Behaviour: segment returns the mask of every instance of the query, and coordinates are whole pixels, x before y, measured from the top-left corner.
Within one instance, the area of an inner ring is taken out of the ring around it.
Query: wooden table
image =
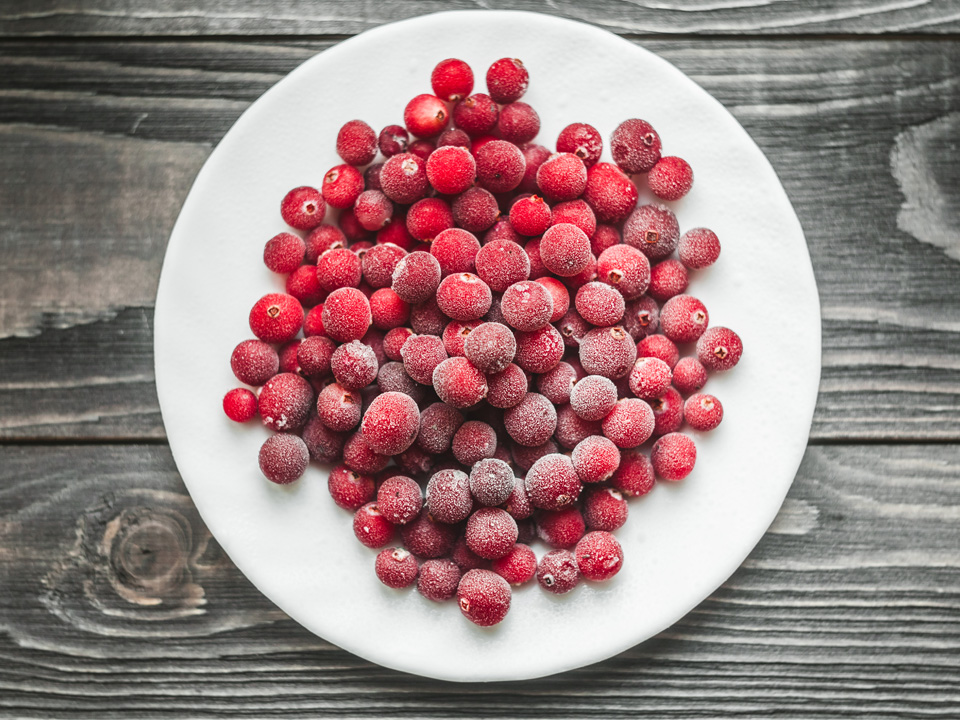
[[[960,0],[774,0],[770,2],[567,0],[352,2],[273,0],[152,3],[129,0],[24,0],[0,4],[0,638],[0,714],[6,717],[99,718],[267,716],[472,717],[960,717],[960,130]],[[807,234],[823,305],[823,379],[808,452],[777,522],[738,572],[708,600],[665,633],[604,663],[556,677],[517,684],[453,685],[412,677],[371,665],[316,638],[280,613],[235,569],[199,520],[167,449],[154,386],[151,331],[155,291],[167,238],[193,178],[219,139],[248,105],[298,64],[344,37],[384,22],[439,9],[479,5],[531,9],[591,21],[635,40],[677,65],[728,107],[765,151],[782,179]]]

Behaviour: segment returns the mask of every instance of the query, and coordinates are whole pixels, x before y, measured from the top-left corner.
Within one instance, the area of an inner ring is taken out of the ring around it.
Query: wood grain
[[[296,65],[330,43],[149,42],[97,43],[31,41],[0,44],[0,208],[0,263],[5,274],[0,305],[0,438],[160,438],[163,433],[152,383],[152,305],[167,237],[195,174],[212,147],[249,103]],[[674,41],[644,43],[684,70],[732,110],[773,162],[805,227],[820,290],[824,325],[823,381],[813,431],[814,439],[960,439],[960,235],[960,201],[954,143],[960,128],[960,44],[940,41],[818,42],[816,54],[805,41]]]
[[[421,0],[335,3],[330,0],[253,0],[238,4],[223,0],[212,2],[187,0],[159,5],[138,0],[32,0],[28,3],[10,3],[0,7],[0,36],[76,36],[305,35],[352,34],[388,22],[443,10],[506,9],[536,11],[590,22],[620,33],[649,34],[810,34],[951,33],[960,29],[960,3],[952,0],[780,0],[759,3],[752,0],[713,2],[598,0]]]
[[[957,447],[811,447],[779,518],[742,568],[707,601],[663,634],[599,665],[543,680],[513,684],[453,685],[411,677],[371,665],[314,637],[281,614],[235,569],[200,521],[164,446],[0,448],[0,714],[21,717],[212,717],[216,716],[313,717],[323,713],[369,717],[428,717],[600,717],[955,718],[960,712],[960,451]]]

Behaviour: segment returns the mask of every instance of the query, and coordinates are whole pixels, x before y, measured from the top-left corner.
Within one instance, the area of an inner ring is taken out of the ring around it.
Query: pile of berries
[[[661,203],[638,205],[637,174],[658,198],[675,202],[691,189],[693,172],[682,158],[661,155],[661,139],[649,122],[624,120],[609,137],[613,163],[602,162],[603,137],[592,125],[574,122],[560,133],[555,152],[534,142],[541,123],[536,110],[520,100],[528,86],[528,71],[519,60],[504,58],[492,64],[486,74],[487,93],[473,93],[473,70],[460,59],[443,60],[431,73],[433,94],[416,95],[405,107],[402,124],[375,130],[358,119],[344,124],[335,143],[343,163],[327,171],[319,188],[297,187],[282,198],[281,217],[291,229],[267,241],[263,260],[272,271],[286,275],[286,293],[269,293],[254,304],[248,319],[254,336],[235,348],[230,364],[240,382],[261,389],[233,388],[224,399],[225,414],[240,423],[258,416],[274,433],[259,450],[260,467],[268,480],[285,485],[301,477],[310,460],[336,464],[328,478],[333,502],[354,514],[353,530],[361,543],[377,550],[375,574],[392,589],[416,585],[421,594],[436,602],[456,597],[464,615],[479,626],[495,625],[508,613],[512,586],[535,580],[549,593],[567,593],[582,580],[606,581],[622,567],[623,551],[613,534],[628,519],[627,499],[649,493],[656,480],[680,481],[692,471],[696,457],[694,441],[680,429],[713,430],[724,414],[719,399],[701,392],[710,374],[735,367],[743,349],[735,331],[709,324],[707,307],[686,291],[690,274],[717,261],[720,240],[706,227],[681,232],[675,213]],[[553,549],[538,558],[529,544],[537,538]],[[328,205],[340,212],[334,224],[324,223]],[[654,438],[649,454],[639,448]]]

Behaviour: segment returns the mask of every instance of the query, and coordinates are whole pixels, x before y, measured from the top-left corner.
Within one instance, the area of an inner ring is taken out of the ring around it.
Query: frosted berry
[[[623,228],[624,243],[638,249],[652,260],[667,258],[676,248],[680,237],[679,226],[676,216],[669,208],[660,204],[648,204],[639,207],[631,213]]]
[[[475,420],[471,420],[462,424],[454,435],[451,447],[454,457],[463,465],[469,467],[486,458],[492,458],[495,452],[497,444],[497,435],[493,428],[485,422]]]
[[[649,458],[638,450],[627,450],[621,454],[621,460],[620,465],[611,479],[611,486],[626,496],[642,496],[651,490],[655,483],[655,478],[652,464]]]
[[[638,341],[647,336],[656,333],[659,327],[659,305],[652,297],[644,296],[626,304],[623,323],[624,327],[634,340]]]
[[[264,250],[264,263],[271,271],[284,274],[292,272],[298,268],[303,261],[306,247],[304,241],[298,236],[285,232],[277,235],[267,241]]]
[[[382,229],[377,232],[376,239],[378,245],[392,244],[406,251],[414,249],[417,244],[416,239],[412,237],[406,227],[405,217],[403,213],[403,208],[395,208],[395,212],[393,217]]]
[[[549,205],[540,197],[535,195],[517,200],[512,206],[509,213],[510,223],[519,234],[526,236],[533,236],[542,234],[550,224],[552,215]]]
[[[449,118],[448,111],[442,100],[435,95],[421,94],[410,100],[404,110],[404,123],[411,134],[419,138],[431,138],[440,134],[448,124]]]
[[[613,535],[606,531],[598,530],[587,533],[577,544],[575,551],[576,562],[581,574],[585,579],[593,581],[604,581],[608,580],[619,572],[623,563],[623,550],[619,543]]]
[[[597,129],[587,123],[572,123],[564,128],[558,137],[556,147],[558,153],[572,153],[582,160],[586,167],[590,167],[598,161],[602,153],[603,145],[602,137]]]
[[[533,332],[517,332],[517,352],[514,360],[521,368],[532,373],[545,373],[555,367],[563,357],[564,347],[563,336],[550,324]]]
[[[523,332],[530,332],[541,329],[548,325],[553,313],[552,295],[545,286],[534,281],[526,280],[512,284],[506,289],[501,300],[501,311],[507,323],[512,327]]]
[[[496,625],[503,620],[510,608],[511,598],[510,586],[505,579],[490,570],[480,569],[473,569],[466,572],[461,579],[457,591],[458,606],[465,617],[478,626],[485,627]]]
[[[278,432],[292,430],[302,427],[306,423],[314,395],[310,383],[300,376],[292,373],[280,373],[269,380],[261,389],[258,401],[262,422],[270,429]]]
[[[628,333],[620,326],[595,328],[584,335],[579,344],[579,359],[585,371],[592,375],[600,375],[614,380],[625,376],[633,366],[637,356],[637,349]]]
[[[540,191],[537,183],[536,178],[540,165],[548,159],[553,153],[547,148],[541,145],[532,142],[521,145],[521,149],[525,162],[525,166],[524,177],[517,189],[523,192],[535,193]]]
[[[487,402],[493,407],[503,409],[513,407],[523,400],[528,390],[528,381],[525,373],[520,367],[513,363],[509,363],[501,372],[492,374],[487,377],[488,387]]]
[[[663,335],[657,334],[647,336],[637,343],[637,357],[653,357],[661,359],[665,362],[672,368],[676,365],[679,359],[679,351],[674,343]]]
[[[537,173],[537,185],[548,200],[557,202],[573,200],[583,194],[587,185],[588,171],[582,160],[573,153],[560,153],[553,154],[539,166]]]
[[[588,204],[584,200],[577,199],[559,203],[553,206],[550,224],[554,225],[568,223],[578,226],[591,240],[591,247],[593,246],[592,237],[595,233],[597,228],[596,216]]]
[[[646,256],[635,248],[628,245],[619,244],[609,248],[602,253],[598,259],[597,272],[599,281],[616,288],[625,300],[632,300],[640,297],[648,288],[650,281],[650,264]]]
[[[325,301],[322,316],[323,326],[329,337],[338,342],[347,342],[360,339],[364,336],[372,323],[372,318],[369,302],[364,294],[360,290],[350,287],[345,287],[332,291]]]
[[[473,273],[476,268],[476,257],[480,249],[480,244],[478,240],[471,232],[458,228],[451,228],[440,233],[436,236],[430,247],[430,253],[439,263],[442,277],[457,273]]]
[[[438,148],[427,158],[426,169],[428,180],[437,192],[448,195],[456,195],[465,191],[473,185],[477,172],[476,161],[468,149],[452,145]]]
[[[408,338],[413,335],[413,331],[407,327],[398,327],[390,330],[385,334],[383,345],[385,354],[388,359],[394,361],[402,361],[402,348]]]
[[[381,162],[369,165],[363,172],[364,186],[366,190],[377,190],[382,191],[382,187],[380,181],[380,173],[384,163]]]
[[[492,226],[496,221],[500,213],[496,198],[489,191],[479,187],[472,187],[454,199],[452,205],[452,211],[455,224],[459,227],[472,233],[483,232]]]
[[[709,431],[715,429],[723,419],[723,409],[721,403],[716,397],[706,394],[695,394],[686,400],[684,407],[684,416],[686,421],[694,430],[703,431]]]
[[[300,342],[297,348],[297,363],[302,373],[309,377],[323,377],[329,374],[331,370],[331,359],[337,347],[335,343],[328,338],[320,336],[311,336]]]
[[[517,443],[511,443],[511,454],[514,464],[524,470],[529,470],[541,457],[559,453],[559,446],[552,440],[548,440],[541,445],[530,447],[524,446]],[[527,496],[526,502],[529,506],[529,499]]]
[[[606,487],[588,488],[583,497],[583,516],[588,530],[601,530],[610,532],[623,526],[627,519],[629,510],[627,502],[620,491]]]
[[[344,463],[351,469],[359,473],[371,474],[379,472],[384,469],[389,462],[390,457],[376,452],[369,445],[360,432],[356,432],[348,437],[343,444],[342,454]]]
[[[431,74],[431,85],[435,95],[446,102],[455,102],[469,95],[473,87],[474,79],[472,69],[465,61],[454,58],[450,58],[441,61],[436,65]]]
[[[414,381],[426,385],[431,385],[433,381],[433,373],[435,368],[448,357],[442,341],[439,337],[431,335],[414,335],[409,338],[400,350],[405,370]]]
[[[629,375],[629,386],[632,393],[637,397],[643,399],[651,399],[662,397],[671,384],[672,380],[672,372],[670,366],[661,359],[653,357],[641,357],[635,363]]]
[[[445,469],[437,472],[431,477],[427,485],[426,494],[426,501],[429,512],[436,520],[443,523],[454,524],[466,519],[472,511],[473,505],[470,489],[469,479],[466,473],[455,469]]]
[[[315,188],[302,186],[289,191],[281,202],[281,215],[284,221],[290,226],[300,230],[310,230],[321,224],[324,218],[326,206],[320,191]]]
[[[587,265],[577,274],[564,278],[565,283],[572,293],[584,285],[597,279],[596,269],[597,265],[596,259],[591,253],[588,257]]]
[[[698,359],[708,371],[725,371],[730,369],[738,363],[742,353],[743,347],[741,339],[734,331],[724,327],[713,327],[706,330],[697,342],[696,349]]]
[[[531,517],[534,511],[527,495],[524,481],[513,478],[513,488],[508,498],[503,504],[503,508],[516,520],[522,520]],[[524,449],[523,446],[516,446]],[[554,445],[553,450],[557,449]],[[543,454],[549,454],[548,451]]]
[[[341,464],[331,470],[328,480],[328,490],[335,503],[340,507],[354,512],[367,503],[372,501],[376,494],[375,482],[372,476],[360,474]]]
[[[573,366],[565,362],[560,362],[551,370],[538,376],[536,381],[537,389],[551,402],[558,406],[569,402],[572,390],[577,380],[577,373]]]
[[[355,252],[346,248],[337,248],[326,251],[318,258],[315,273],[318,283],[323,290],[331,292],[340,288],[350,287],[355,288],[359,286],[362,276],[362,262]]]
[[[602,422],[602,430],[604,435],[615,443],[618,447],[627,449],[636,447],[647,441],[651,437],[654,427],[654,414],[647,402],[634,398],[626,398],[618,401],[614,408]]]
[[[707,373],[706,369],[698,359],[694,357],[686,357],[679,360],[673,370],[673,385],[680,393],[688,395],[701,389],[705,384],[707,380]]]
[[[319,256],[330,249],[346,247],[347,239],[343,232],[336,226],[324,224],[319,226],[310,232],[305,242],[306,252],[303,259],[307,264],[315,265]]]
[[[257,413],[257,398],[249,389],[243,388],[234,388],[226,393],[223,399],[223,408],[226,415],[232,420],[236,422],[245,422],[253,418]]]
[[[249,323],[254,335],[262,341],[268,343],[284,343],[294,338],[302,327],[304,316],[303,308],[300,302],[291,295],[276,293],[271,293],[262,297],[252,308],[249,317]]]
[[[539,238],[528,241],[524,246],[524,249],[530,261],[530,279],[538,279],[545,276],[548,276],[550,271],[543,264],[540,253],[540,239]],[[516,235],[508,221],[505,222],[506,227],[510,228],[510,232]],[[493,228],[495,229],[502,225],[498,222]],[[486,234],[489,236],[493,229]],[[518,240],[521,237],[517,235]]]
[[[515,189],[523,178],[525,167],[525,161],[522,153],[517,146],[504,140],[495,139],[483,145],[476,153],[476,172],[479,183],[490,192],[497,193],[507,192]]]
[[[633,174],[649,172],[661,157],[661,140],[652,126],[646,121],[639,119],[630,119],[623,122],[616,128],[611,136],[611,152],[615,162],[627,173]]]
[[[428,559],[421,565],[417,582],[418,592],[427,599],[436,602],[441,602],[452,598],[456,593],[461,577],[461,570],[454,561],[446,559]]]
[[[575,413],[569,405],[564,405],[557,409],[557,428],[555,434],[556,441],[564,448],[570,450],[589,436],[602,434],[600,421],[588,421],[581,418]]]
[[[317,415],[312,415],[302,430],[302,437],[308,449],[311,459],[325,463],[339,462],[343,454],[346,438],[346,434],[330,430],[324,425]]]
[[[402,204],[411,204],[425,195],[428,184],[426,172],[426,164],[420,157],[408,152],[394,155],[387,160],[381,170],[380,177],[382,191],[393,201]]]
[[[331,370],[338,383],[344,388],[351,390],[356,390],[367,386],[376,379],[379,366],[376,356],[372,348],[356,340],[341,345],[332,354],[330,364]]]
[[[501,576],[511,585],[521,585],[529,581],[536,575],[537,561],[535,553],[527,545],[518,543],[504,556],[493,561],[491,565],[491,570]]]
[[[416,251],[406,256],[399,261],[394,269],[391,287],[401,299],[412,305],[417,305],[432,297],[440,283],[441,275],[441,269],[438,260],[428,252]]]
[[[366,411],[361,424],[361,432],[365,440],[375,452],[385,455],[394,455],[404,451],[415,441],[419,428],[419,410],[414,400],[405,394],[397,392],[387,392],[377,396]]]
[[[540,257],[545,267],[552,273],[565,277],[576,275],[589,265],[591,259],[590,244],[589,239],[581,229],[570,223],[563,223],[549,227],[540,240]]]
[[[336,383],[331,383],[321,390],[317,398],[317,407],[318,415],[325,426],[337,432],[345,432],[351,430],[359,424],[362,411],[362,399],[359,392],[349,390]]]
[[[494,506],[501,505],[509,499],[514,488],[515,482],[513,471],[509,464],[502,460],[491,457],[477,461],[470,472],[470,491],[479,504],[486,506]]]
[[[354,534],[361,543],[370,548],[381,548],[390,543],[395,534],[394,525],[387,520],[379,511],[375,503],[371,502],[363,506],[356,511],[353,522]]]
[[[381,130],[378,136],[378,147],[383,156],[388,158],[406,151],[409,143],[409,135],[406,129],[399,125],[388,125]]]
[[[606,224],[597,224],[596,229],[591,236],[591,250],[598,258],[604,251],[621,243],[622,239],[619,231],[615,226]]]
[[[433,141],[428,139],[417,139],[410,144],[408,149],[409,153],[417,157],[425,162],[436,147]]]
[[[402,526],[400,530],[404,544],[409,551],[421,558],[437,558],[445,556],[450,552],[456,539],[456,530],[453,526],[437,522],[426,512],[422,512],[417,518]]]
[[[465,148],[470,151],[471,145],[471,140],[469,135],[462,130],[457,128],[452,128],[446,130],[438,136],[436,143],[437,148],[448,146],[455,146]]]
[[[660,159],[648,174],[648,184],[651,190],[658,198],[669,201],[678,200],[686,195],[692,187],[693,181],[693,172],[689,164],[681,158],[673,156],[667,156]]]
[[[323,301],[326,291],[319,285],[316,269],[308,265],[303,265],[287,276],[285,283],[286,293],[294,297],[304,306],[313,306]]]
[[[489,286],[474,274],[467,272],[452,274],[442,280],[437,290],[436,298],[438,306],[449,317],[455,320],[464,321],[476,320],[484,316],[491,306],[492,296]]]
[[[616,386],[610,379],[597,375],[590,375],[576,382],[571,392],[570,403],[572,410],[582,419],[590,421],[598,421],[603,419],[613,408],[618,398]]]
[[[599,162],[588,169],[586,186],[582,196],[594,211],[598,220],[604,223],[617,223],[627,217],[636,205],[638,198],[637,188],[629,178],[614,164]]]
[[[669,481],[679,481],[688,476],[693,469],[696,459],[696,447],[692,439],[683,434],[674,432],[663,436],[654,443],[651,453],[651,460],[655,474],[659,478]]]
[[[465,344],[466,340],[469,336],[479,325],[483,324],[481,320],[459,321],[453,320],[444,328],[442,336],[443,345],[449,356],[465,356]]]
[[[381,330],[390,330],[401,326],[408,322],[410,314],[410,305],[405,302],[389,287],[377,289],[370,297],[371,316],[373,326]]]
[[[431,297],[426,301],[411,308],[410,325],[415,333],[422,334],[441,335],[450,318],[442,312],[437,304],[435,297]]]
[[[584,320],[574,308],[570,308],[561,318],[557,324],[557,326],[563,338],[565,345],[569,347],[578,347],[584,336],[592,329],[591,325]]]
[[[368,165],[375,157],[378,149],[378,137],[376,132],[366,123],[361,120],[351,120],[344,124],[338,132],[336,143],[336,150],[339,156],[347,163],[354,166]]]
[[[606,481],[612,476],[619,466],[621,457],[620,452],[616,445],[606,437],[595,435],[586,438],[576,445],[571,456],[572,463],[582,483],[597,483]]]
[[[586,531],[585,521],[579,509],[571,506],[557,511],[541,511],[536,517],[536,528],[538,537],[550,547],[555,548],[569,549],[574,547]]]
[[[561,549],[548,552],[540,559],[537,570],[537,581],[543,589],[555,594],[564,594],[572,590],[579,582],[581,577],[574,554],[570,551]]]
[[[569,292],[565,286],[555,278],[547,276],[539,278],[535,281],[546,288],[552,299],[553,311],[550,317],[551,323],[561,320],[570,308],[570,299]]]
[[[434,388],[441,400],[454,408],[466,408],[475,405],[487,395],[488,390],[486,377],[465,358],[453,357],[440,363],[434,370],[433,379]]]
[[[239,343],[233,351],[231,357],[231,367],[237,379],[248,385],[261,386],[277,373],[279,369],[279,358],[276,350],[266,342],[251,339]]]
[[[364,189],[364,182],[362,173],[353,166],[345,164],[332,167],[324,176],[322,187],[324,198],[332,207],[344,210],[352,207]]]
[[[663,306],[660,313],[660,329],[663,334],[675,343],[687,343],[696,341],[706,330],[709,320],[707,309],[701,301],[691,295],[677,295],[668,300]]]
[[[523,102],[514,102],[504,105],[500,110],[497,127],[500,135],[503,139],[519,145],[531,141],[538,133],[540,129],[540,118],[536,111],[529,105]]]
[[[490,561],[482,558],[475,554],[467,545],[464,537],[461,535],[454,545],[450,555],[451,559],[459,568],[463,572],[473,569],[489,569]]]
[[[457,127],[465,132],[471,137],[476,138],[490,133],[496,126],[499,114],[499,108],[490,96],[482,93],[477,93],[460,100],[453,109],[453,118]]]
[[[555,407],[547,398],[540,394],[528,392],[520,402],[504,411],[503,416],[504,427],[512,439],[519,444],[531,447],[541,445],[549,439],[556,428],[556,422],[557,416]]]
[[[450,451],[452,440],[457,430],[464,423],[464,417],[458,410],[440,401],[427,406],[421,415],[420,430],[417,440],[417,444],[426,451],[435,454],[440,454]]]
[[[410,586],[416,580],[419,569],[416,558],[403,548],[385,548],[377,556],[375,562],[375,571],[378,578],[384,585],[394,589],[400,589]]]
[[[548,510],[558,510],[571,504],[577,499],[582,489],[582,484],[570,458],[559,454],[548,454],[540,458],[530,467],[525,479],[525,488],[532,507]]]
[[[377,377],[377,387],[381,393],[390,392],[401,392],[410,396],[419,405],[426,397],[426,388],[412,379],[406,372],[401,362],[386,362],[379,370]]]
[[[653,436],[661,436],[679,430],[683,422],[683,408],[684,402],[682,396],[672,387],[668,387],[661,397],[653,399],[647,401],[654,413],[655,422]]]
[[[380,485],[377,495],[377,508],[384,517],[395,525],[402,525],[408,523],[418,516],[423,504],[422,494],[419,485],[411,478],[401,475],[396,475],[386,480]]]
[[[464,342],[464,353],[467,359],[480,371],[487,374],[495,374],[504,370],[512,361],[516,352],[516,342],[512,332],[506,326],[499,323],[483,323],[475,328],[466,338]]]
[[[297,435],[280,433],[271,436],[263,444],[259,452],[259,465],[262,472],[267,479],[276,484],[289,484],[302,476],[309,462],[309,452],[303,440]]]
[[[527,89],[529,81],[529,72],[520,60],[515,58],[503,58],[493,63],[488,69],[486,75],[486,84],[491,97],[496,103],[505,104],[514,102],[524,95]]]
[[[685,267],[692,269],[702,269],[714,264],[720,255],[720,243],[716,233],[706,228],[694,228],[684,233],[679,239],[677,249],[679,258]]]
[[[604,327],[613,325],[619,322],[623,317],[625,306],[624,298],[619,291],[609,285],[597,281],[584,284],[577,292],[575,300],[576,309],[582,318],[591,324]]]
[[[393,204],[387,196],[380,190],[366,190],[357,197],[354,207],[354,214],[363,228],[369,231],[375,231],[384,227],[393,215]]]
[[[477,510],[468,518],[466,526],[465,535],[467,546],[479,556],[485,559],[494,559],[502,557],[510,552],[517,541],[518,531],[516,521],[503,509],[491,507],[485,507]]]

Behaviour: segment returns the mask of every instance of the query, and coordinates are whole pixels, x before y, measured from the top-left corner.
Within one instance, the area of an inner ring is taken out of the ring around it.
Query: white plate
[[[667,62],[632,43],[589,25],[532,13],[471,11],[441,13],[383,26],[343,42],[304,63],[256,101],[225,136],[199,174],[174,229],[163,266],[155,317],[156,380],[169,441],[181,474],[206,524],[237,566],[272,601],[314,633],[368,660],[407,672],[456,681],[514,680],[548,675],[610,657],[664,630],[703,600],[740,565],[773,520],[794,477],[807,442],[820,374],[819,299],[801,226],[771,166],[740,125],[717,101]],[[327,493],[325,469],[312,466],[299,482],[285,489],[263,480],[257,466],[258,448],[269,432],[255,424],[239,427],[222,416],[221,397],[236,384],[228,363],[233,346],[250,335],[247,311],[260,296],[283,286],[261,263],[263,242],[283,228],[278,201],[291,186],[320,183],[324,171],[338,163],[333,140],[342,122],[361,117],[375,128],[400,121],[406,100],[430,89],[429,74],[436,61],[455,56],[470,62],[477,76],[475,91],[483,91],[486,66],[502,56],[520,57],[530,70],[531,86],[525,98],[543,118],[539,141],[551,147],[563,126],[576,121],[591,122],[606,137],[623,118],[644,117],[661,132],[666,153],[684,156],[695,170],[696,183],[688,198],[673,204],[683,229],[706,225],[718,232],[724,251],[714,268],[694,274],[691,291],[707,303],[712,324],[734,327],[745,341],[744,357],[735,372],[711,377],[707,389],[723,401],[726,419],[715,433],[698,437],[698,467],[682,484],[659,484],[648,496],[631,502],[629,523],[617,533],[627,555],[622,572],[607,584],[584,584],[562,598],[545,593],[534,583],[515,592],[509,617],[494,629],[481,629],[464,620],[455,603],[433,604],[411,590],[397,592],[380,585],[373,572],[374,553],[353,539],[350,514],[336,507]]]

